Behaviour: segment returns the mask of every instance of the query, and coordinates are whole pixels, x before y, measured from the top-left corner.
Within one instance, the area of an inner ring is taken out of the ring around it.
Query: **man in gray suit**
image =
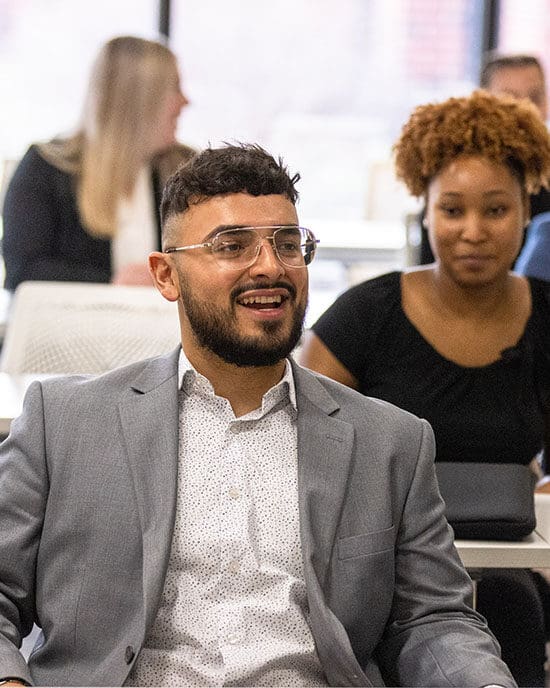
[[[151,273],[162,296],[177,303],[183,349],[94,378],[72,377],[36,383],[28,391],[23,412],[0,450],[0,678],[7,682],[62,686],[131,685],[456,686],[515,685],[482,618],[469,607],[470,581],[455,551],[434,476],[434,441],[428,424],[384,402],[371,399],[297,366],[288,356],[299,340],[307,301],[307,266],[315,254],[316,239],[297,222],[295,181],[281,164],[257,146],[230,146],[204,151],[170,178],[162,203],[164,251],[150,255]],[[27,663],[17,649],[35,622],[43,631]]]

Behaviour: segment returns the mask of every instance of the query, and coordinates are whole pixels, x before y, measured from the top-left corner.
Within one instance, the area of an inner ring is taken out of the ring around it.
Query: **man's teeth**
[[[265,304],[274,303],[279,304],[282,302],[282,298],[279,294],[278,296],[258,296],[246,297],[241,299],[241,303],[244,305],[259,304]]]

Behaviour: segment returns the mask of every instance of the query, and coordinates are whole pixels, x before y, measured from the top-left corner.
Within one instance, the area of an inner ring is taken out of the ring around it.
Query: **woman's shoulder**
[[[50,168],[55,166],[47,159],[42,150],[44,144],[35,142],[30,145],[19,161],[19,168],[29,168],[39,166],[42,168]]]
[[[401,303],[401,297],[400,284],[401,272],[395,271],[372,278],[352,286],[342,293],[317,322],[333,323],[338,320],[348,322],[357,319],[362,320],[367,319],[370,324],[374,326],[374,321],[383,319]]]
[[[45,142],[36,143],[32,144],[27,153],[33,164],[40,166],[41,169],[57,173],[63,175],[73,176],[79,173],[81,154],[81,142],[78,136],[67,138],[55,138]]]
[[[28,148],[21,158],[16,162],[13,172],[10,176],[10,186],[17,185],[37,185],[41,187],[49,186],[53,181],[62,178],[66,181],[70,174],[67,170],[62,169],[47,153],[49,144],[37,143],[33,143]]]
[[[384,301],[388,299],[393,300],[396,296],[400,296],[402,272],[398,271],[393,271],[369,279],[359,283],[349,288],[345,294],[352,299]]]
[[[542,357],[545,367],[545,372],[539,379],[547,385],[549,380],[548,375],[550,371],[550,282],[536,278],[530,277],[528,279],[531,290],[532,304],[532,309],[528,324],[525,333],[525,338],[535,344],[538,351],[542,353]]]
[[[197,154],[197,149],[180,142],[177,142],[165,150],[159,153],[157,157],[161,160],[165,159],[180,160],[188,160]]]
[[[178,142],[156,155],[152,161],[152,167],[158,174],[163,185],[170,175],[174,173],[178,167],[189,160],[196,155],[197,150],[187,145]]]
[[[543,311],[545,316],[550,314],[550,281],[545,280],[533,277],[527,277],[529,283],[532,296],[533,306],[533,312]]]
[[[378,364],[381,352],[385,352],[395,339],[402,327],[400,285],[401,273],[396,271],[378,276],[353,286],[341,295],[316,322],[312,328],[317,336],[358,382],[372,378],[368,371]]]

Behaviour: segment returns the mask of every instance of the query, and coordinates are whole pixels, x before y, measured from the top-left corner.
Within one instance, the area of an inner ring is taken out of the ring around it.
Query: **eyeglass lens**
[[[270,239],[280,262],[290,267],[302,267],[310,263],[314,254],[315,244],[307,231],[299,227],[277,228],[271,237],[262,237],[256,229],[242,228],[221,232],[212,239],[212,253],[219,262],[228,266],[243,266],[254,261],[258,255],[264,238]]]

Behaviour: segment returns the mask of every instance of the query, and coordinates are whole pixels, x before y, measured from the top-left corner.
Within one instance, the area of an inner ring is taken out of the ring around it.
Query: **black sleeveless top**
[[[550,410],[550,284],[533,278],[529,279],[532,298],[532,312],[522,336],[515,346],[503,351],[499,360],[482,367],[463,367],[445,358],[433,348],[407,318],[401,306],[401,273],[393,272],[354,286],[338,298],[312,328],[317,335],[359,382],[359,390],[366,395],[381,398],[428,420],[433,427],[437,446],[437,461],[475,461],[527,464],[543,447],[544,417]]]

